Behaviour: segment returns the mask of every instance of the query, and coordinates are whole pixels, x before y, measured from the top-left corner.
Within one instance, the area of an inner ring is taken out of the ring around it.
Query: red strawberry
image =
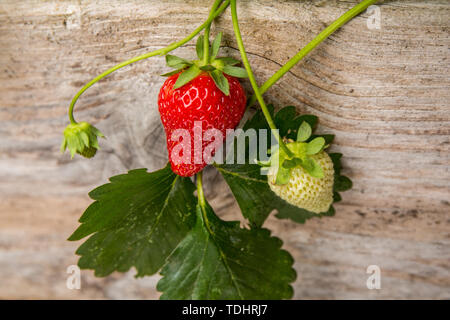
[[[217,129],[224,135],[221,144],[226,137],[226,130],[235,128],[239,123],[244,113],[246,106],[246,98],[245,93],[237,78],[224,74],[229,83],[229,96],[225,95],[216,85],[213,79],[208,73],[204,72],[180,88],[174,89],[175,84],[181,72],[169,77],[165,82],[159,92],[158,102],[161,119],[166,132],[167,146],[172,170],[180,176],[189,177],[202,170],[207,164],[205,159],[194,159],[194,122],[201,121],[202,129],[202,135],[209,129]],[[180,154],[172,154],[173,149],[179,144],[181,140],[172,141],[172,133],[178,129],[186,129],[190,136],[190,157],[189,161],[178,162],[175,158],[183,156],[183,152],[189,151],[183,150],[179,151]],[[201,156],[207,146],[215,142],[202,139],[201,146]]]

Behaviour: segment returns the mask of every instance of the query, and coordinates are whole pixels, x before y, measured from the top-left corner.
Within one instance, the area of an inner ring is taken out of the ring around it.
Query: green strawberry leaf
[[[249,129],[253,129],[258,130],[263,129],[267,130],[268,134],[267,135],[267,146],[271,147],[270,146],[272,137],[271,136],[271,130],[261,110],[258,110],[251,118],[247,120],[243,127],[243,130],[246,131]],[[273,119],[274,111],[274,106],[270,103],[267,107],[267,108]],[[270,150],[268,150],[268,153],[270,153]]]
[[[336,180],[334,186],[334,190],[337,191],[341,192],[346,191],[352,188],[352,182],[348,177],[344,176],[338,176]]]
[[[313,115],[305,114],[307,115],[301,115],[296,117],[292,122],[294,123],[291,125],[295,127],[291,129],[293,129],[299,126],[302,122],[306,122],[310,125],[313,130],[317,127],[319,119],[317,116]],[[298,126],[295,125],[298,124]]]
[[[300,126],[297,133],[297,142],[303,142],[307,141],[310,137],[312,133],[312,129],[308,122],[304,121]]]
[[[186,70],[181,73],[176,82],[173,89],[177,89],[183,86],[188,83],[194,79],[199,75],[200,75],[201,71],[198,66],[194,65],[192,65]]]
[[[253,129],[257,130],[262,129],[270,129],[270,128],[261,110],[258,110],[252,117],[248,119],[246,123],[244,124],[243,129],[245,131],[249,129]],[[274,108],[273,104],[269,104],[268,103],[267,108],[271,116],[273,117],[274,113]]]
[[[270,231],[266,229],[241,229],[238,222],[226,222],[219,219],[214,213],[211,207],[206,203],[197,205],[197,218],[195,226],[173,252],[161,272],[163,278],[157,283],[157,289],[163,293],[160,299],[184,299],[188,300],[197,299],[218,299],[222,300],[237,299],[290,299],[294,293],[290,285],[296,278],[296,271],[292,268],[293,259],[287,251],[281,249],[282,243],[280,239],[270,236]]]
[[[337,192],[334,192],[333,195],[333,202],[336,203],[336,202],[340,202],[342,199],[341,195]]]
[[[247,71],[243,68],[227,65],[225,65],[222,70],[224,73],[234,77],[241,78],[248,78],[248,76]]]
[[[307,122],[313,130],[316,128],[318,121],[318,117],[311,115],[305,115],[297,116],[297,112],[295,106],[288,106],[281,109],[276,113],[274,117],[274,121],[276,125],[280,132],[281,136],[295,141],[297,138],[297,133],[300,126],[303,122]]]
[[[217,87],[227,96],[229,96],[229,84],[228,80],[223,74],[220,70],[215,70],[211,72],[210,73],[210,74],[214,81]]]
[[[193,194],[195,187],[189,178],[183,178],[174,174],[169,165],[158,171],[149,174],[145,169],[132,170],[125,174],[110,178],[111,182],[95,189],[89,195],[95,202],[90,205],[80,219],[81,224],[68,240],[75,241],[92,234],[79,248],[76,253],[81,256],[78,263],[82,269],[94,269],[96,276],[106,276],[115,271],[124,272],[135,266],[138,277],[155,274],[162,266],[168,257],[193,226],[195,222],[195,213],[196,199]]]
[[[321,218],[319,217],[328,216],[332,216],[335,214],[335,210],[333,206],[330,206],[330,208],[327,212],[319,213],[321,214],[316,214],[304,209],[300,209],[301,213],[302,214],[296,213],[298,212],[286,211],[278,212],[275,216],[276,218],[281,219],[288,219],[292,221],[300,224],[304,224],[308,219],[316,217]]]
[[[341,173],[342,166],[341,161],[343,154],[339,153],[330,153],[329,155],[333,163],[334,168],[335,172],[335,175],[339,176]]]
[[[214,40],[212,44],[211,51],[211,55],[210,60],[213,61],[216,57],[219,51],[221,42],[222,40],[222,32],[219,32],[215,39]]]
[[[202,35],[200,35],[197,40],[196,45],[196,52],[199,59],[200,60],[202,60],[204,55],[204,45],[203,47],[204,36]]]
[[[334,190],[336,193],[346,191],[352,188],[353,184],[351,180],[348,177],[341,175],[342,164],[341,163],[341,159],[343,155],[340,153],[330,153],[329,155],[333,163],[335,174]],[[340,200],[341,199],[339,194],[338,193],[336,197]]]
[[[276,125],[279,130],[280,135],[283,137],[287,136],[293,126],[293,122],[295,119],[297,114],[296,109],[294,106],[288,106],[284,108],[283,108],[277,112],[273,118]],[[296,129],[297,129],[300,124],[299,124]]]

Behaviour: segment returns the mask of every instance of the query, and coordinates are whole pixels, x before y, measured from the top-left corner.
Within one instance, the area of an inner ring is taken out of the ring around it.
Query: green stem
[[[205,27],[203,43],[204,50],[204,54],[203,61],[206,66],[209,62],[209,51],[210,47],[209,43],[210,31],[212,20]],[[217,8],[223,0],[216,0],[214,3],[210,12],[210,18],[212,14],[213,15]]]
[[[270,128],[272,129],[272,133],[276,138],[278,143],[283,150],[288,156],[292,157],[293,155],[291,151],[287,148],[277,130],[277,128],[265,103],[259,88],[257,84],[246,53],[241,34],[239,26],[236,5],[236,0],[231,0],[231,10],[233,23],[233,27],[238,45],[245,68],[248,74],[249,79],[255,95],[261,107],[263,113],[268,123]]]
[[[371,5],[375,4],[379,0],[365,0],[360,3],[348,11],[340,17],[325,29],[292,58],[284,65],[271,77],[259,88],[262,95],[282,77],[293,67],[315,48],[337,30],[342,26],[359,14],[365,10]],[[248,106],[253,105],[257,100],[256,93],[249,99]]]
[[[207,65],[209,62],[209,45],[210,29],[210,25],[211,27],[210,23],[209,25],[205,27],[203,42],[203,49],[204,53],[203,54],[203,61],[204,65]]]
[[[113,67],[99,75],[86,84],[74,97],[71,102],[68,113],[70,121],[73,125],[77,123],[74,118],[73,114],[73,110],[76,103],[79,97],[89,88],[97,82],[103,78],[107,76],[113,72],[121,68],[131,64],[135,62],[159,55],[164,55],[168,53],[185,44],[191,40],[199,33],[209,25],[218,16],[228,7],[230,0],[225,0],[222,4],[216,11],[209,15],[208,19],[204,23],[198,27],[188,36],[182,40],[173,43],[166,47],[135,57],[129,60],[123,62]],[[216,0],[212,8],[217,8],[216,2],[220,4],[221,0]]]
[[[203,190],[202,179],[202,172],[201,170],[198,174],[197,172],[197,195],[200,206],[204,207],[206,203],[204,194]]]
[[[197,172],[196,178],[197,176],[197,195],[199,208],[201,212],[201,218],[208,231],[211,235],[214,235],[214,231],[212,228],[208,219],[207,211],[206,200],[203,189],[202,176],[202,171],[198,173]]]

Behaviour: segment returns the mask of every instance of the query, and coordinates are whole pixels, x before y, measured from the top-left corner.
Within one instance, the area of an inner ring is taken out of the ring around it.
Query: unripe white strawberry
[[[291,170],[290,178],[288,184],[279,185],[275,184],[277,171],[276,167],[270,168],[268,176],[269,185],[272,191],[287,202],[297,207],[302,208],[315,213],[320,213],[327,212],[333,200],[334,169],[332,160],[324,150],[311,156],[321,167],[324,174],[322,178],[317,178],[313,177],[300,166],[296,167]]]

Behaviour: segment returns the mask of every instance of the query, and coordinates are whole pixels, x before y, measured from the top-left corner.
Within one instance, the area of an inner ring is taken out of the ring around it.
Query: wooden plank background
[[[449,171],[450,95],[450,1],[398,1],[381,3],[381,29],[368,29],[366,13],[355,19],[325,42],[266,94],[266,99],[278,106],[295,105],[299,111],[320,116],[320,131],[338,135],[332,151],[344,152],[345,173],[354,180],[354,190],[344,193],[335,217],[311,220],[302,226],[270,217],[266,223],[283,241],[295,258],[298,278],[294,285],[296,299],[323,298],[450,298],[450,175]],[[89,161],[78,157],[73,160],[59,153],[61,133],[67,122],[66,112],[71,98],[84,83],[118,62],[163,46],[182,38],[206,17],[210,1],[90,0],[1,0],[0,5],[0,298],[157,298],[156,284],[158,276],[135,280],[132,271],[97,280],[90,271],[82,271],[82,290],[68,290],[65,284],[67,267],[77,261],[74,251],[79,244],[64,241],[78,225],[77,220],[90,201],[87,194],[92,188],[106,182],[109,176],[134,168],[158,169],[166,162],[165,139],[157,111],[157,92],[164,79],[157,75],[167,71],[161,56],[122,69],[87,91],[77,106],[76,117],[96,124],[107,136],[97,157]],[[352,6],[357,1],[298,1],[249,0],[238,2],[244,40],[260,84],[327,25]],[[207,170],[208,196],[217,212],[226,219],[239,219],[239,210],[225,184],[214,170]],[[239,58],[229,18],[227,13],[213,26],[213,33],[223,31],[225,35],[225,53]],[[366,268],[374,264],[381,267],[381,290],[368,290]],[[175,52],[186,57],[194,56],[194,44],[190,43]]]

